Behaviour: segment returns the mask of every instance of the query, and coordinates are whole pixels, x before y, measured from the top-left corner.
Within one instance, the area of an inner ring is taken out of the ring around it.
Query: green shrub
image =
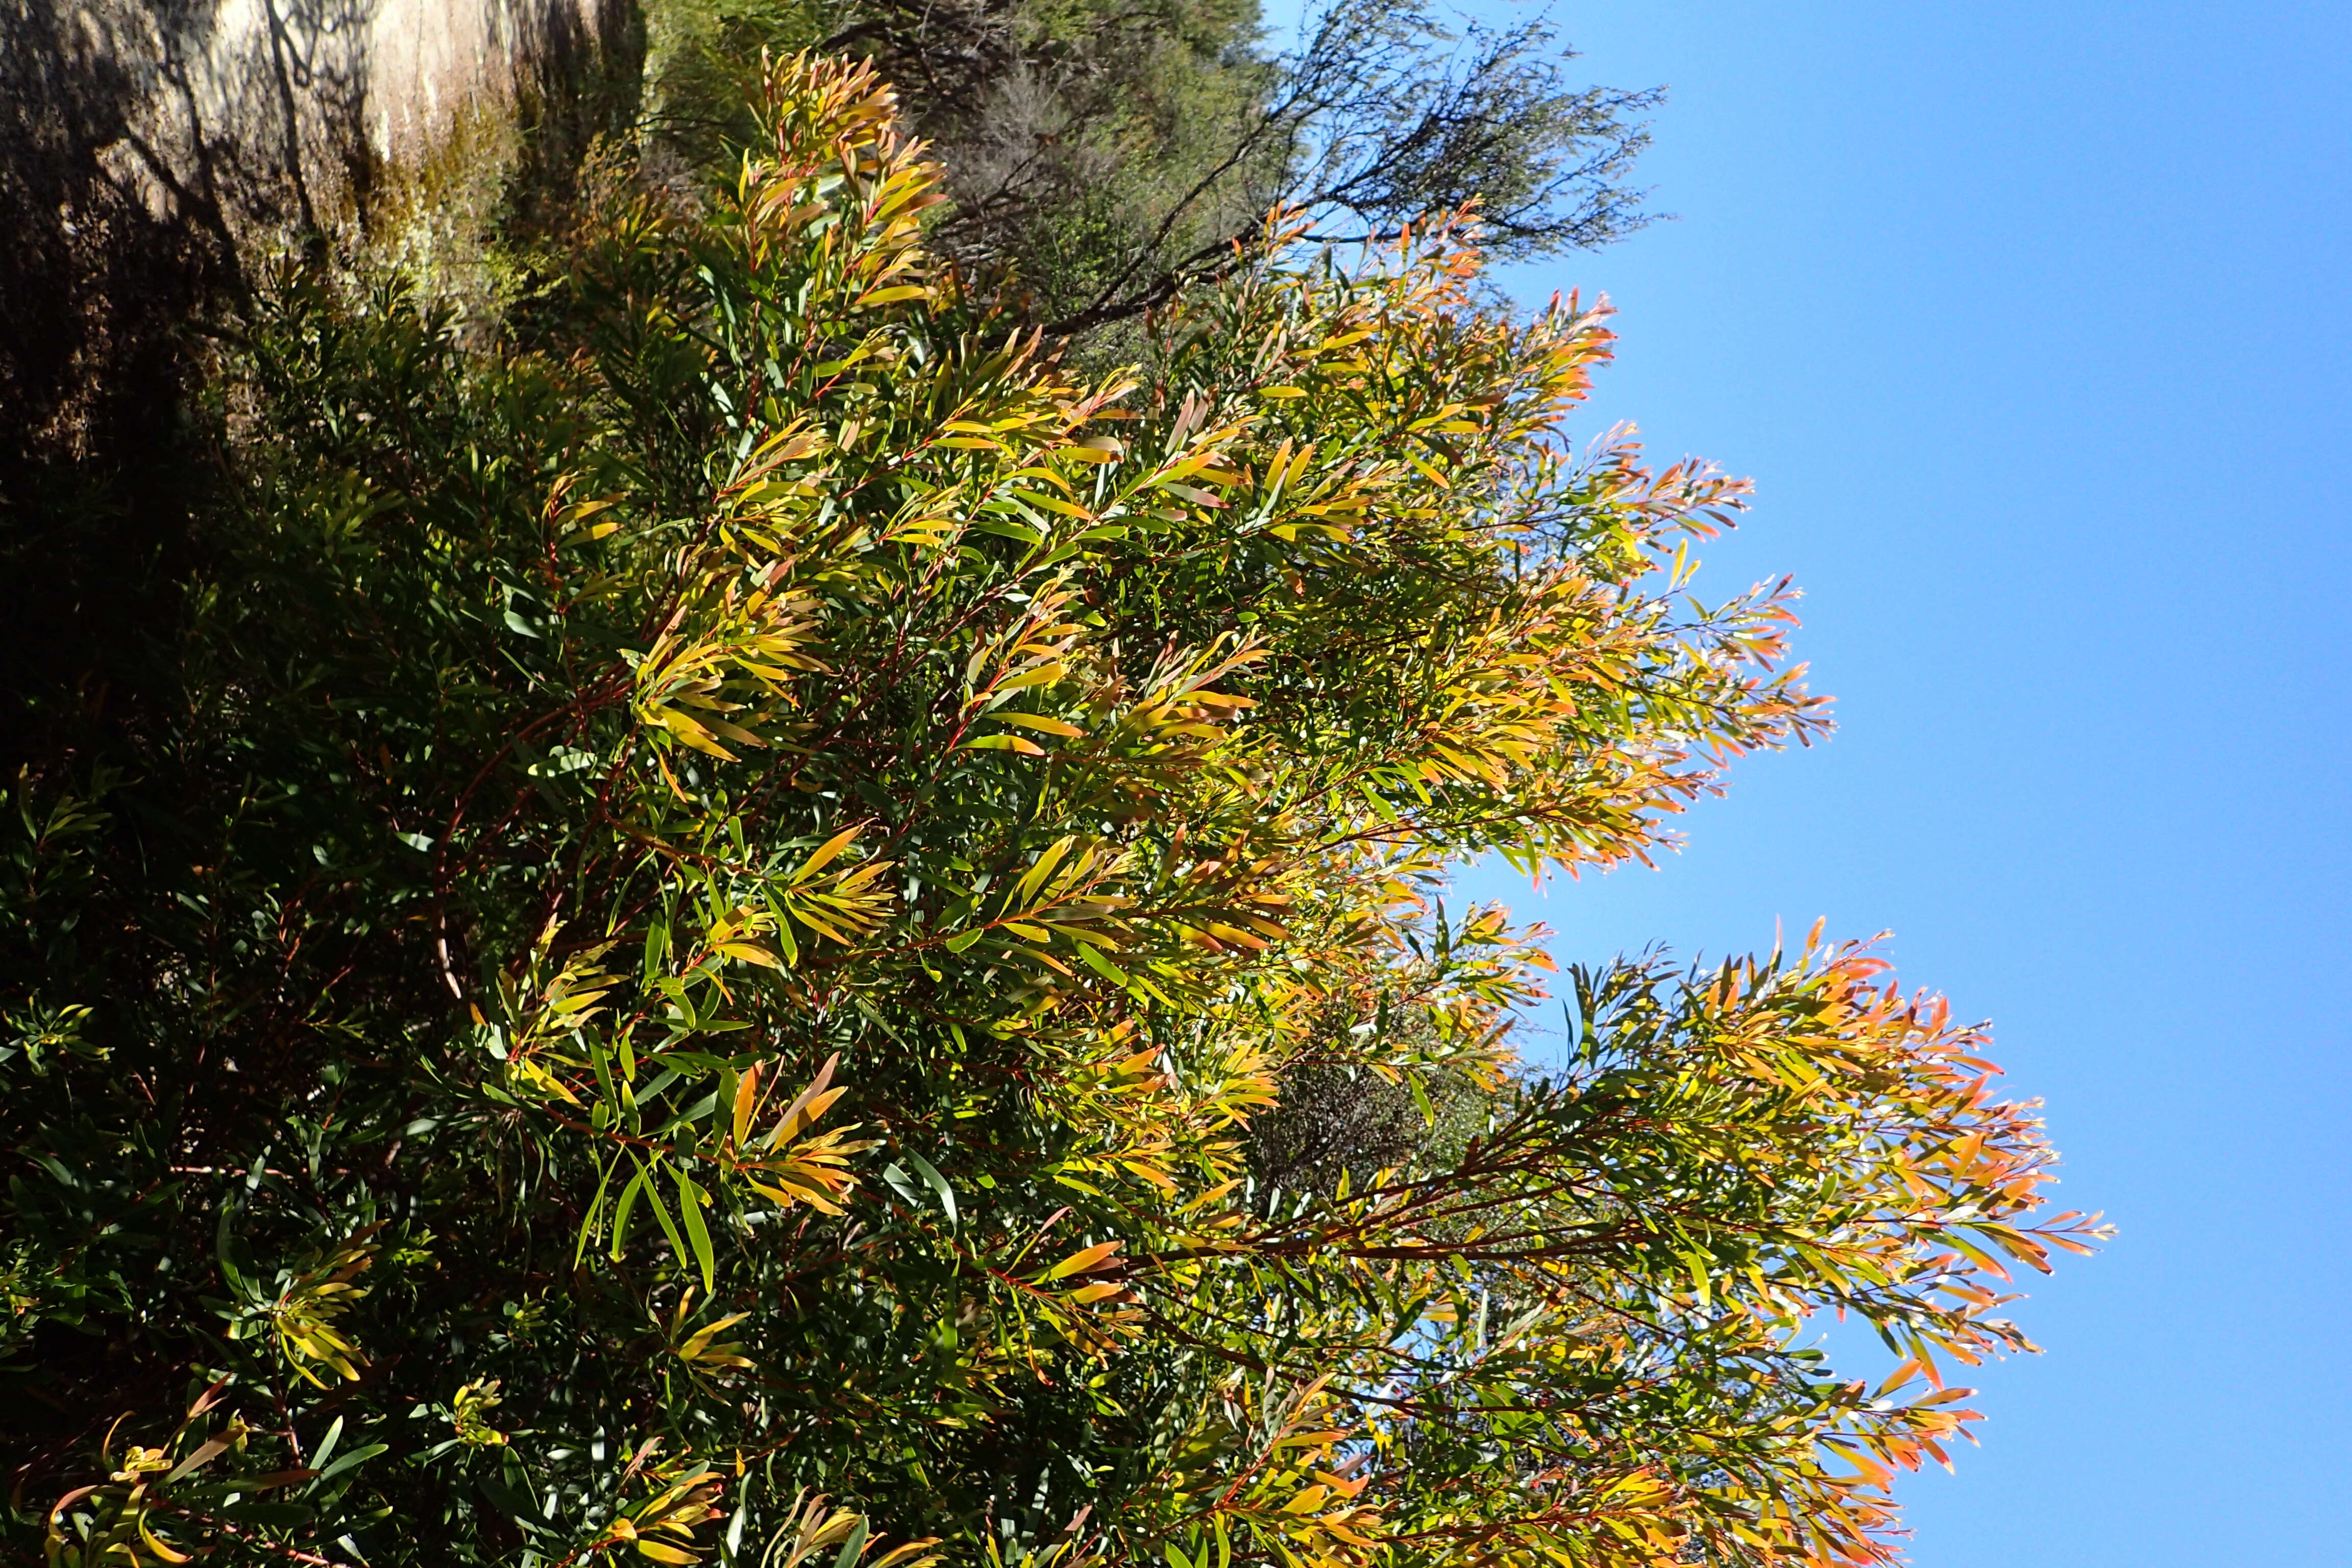
[[[1823,715],[1782,666],[1785,588],[1681,614],[1679,543],[1724,521],[1744,487],[1692,465],[1650,472],[1625,444],[1571,457],[1561,430],[1611,337],[1573,302],[1517,323],[1475,307],[1475,248],[1441,226],[1364,264],[1258,265],[1156,317],[1144,369],[1090,380],[962,293],[921,241],[932,188],[869,72],[800,58],[772,68],[740,177],[683,213],[607,168],[562,283],[485,345],[399,291],[292,276],[250,322],[173,635],[121,655],[144,673],[136,717],[53,744],[15,781],[0,893],[7,1327],[0,1375],[19,1551],[61,1564],[690,1562],[1279,1564],[1882,1561],[1886,1468],[1918,1463],[1967,1418],[1936,1385],[1842,1383],[1796,1337],[1810,1311],[1858,1312],[1924,1370],[2023,1344],[1985,1277],[2080,1236],[2071,1217],[2026,1228],[2050,1156],[2028,1110],[1989,1098],[1976,1035],[1885,987],[1865,953],[1817,947],[1681,977],[1643,963],[1573,974],[1570,1061],[1538,1077],[1507,1040],[1543,961],[1494,909],[1447,916],[1434,894],[1459,857],[1498,851],[1534,872],[1639,857],[1728,755],[1814,733]]]

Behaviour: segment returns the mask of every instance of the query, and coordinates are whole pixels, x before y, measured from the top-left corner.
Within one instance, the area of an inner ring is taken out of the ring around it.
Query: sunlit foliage
[[[1445,910],[1444,868],[1486,852],[1549,873],[1638,858],[1732,755],[1814,735],[1825,720],[1784,661],[1785,584],[1708,606],[1673,596],[1744,487],[1698,465],[1650,469],[1622,436],[1577,453],[1563,432],[1611,334],[1573,300],[1517,323],[1475,308],[1476,248],[1446,221],[1362,262],[1263,266],[1159,315],[1143,369],[1090,381],[964,299],[921,244],[935,184],[869,73],[800,58],[769,71],[762,141],[729,187],[684,208],[605,169],[567,277],[505,342],[467,349],[397,294],[292,276],[252,323],[184,626],[153,658],[171,699],[15,780],[5,869],[8,1445],[18,1548],[57,1564],[657,1563],[1270,1565],[1878,1563],[1890,1552],[1889,1474],[1941,1454],[1969,1416],[1946,1373],[2025,1342],[2000,1313],[2006,1266],[2082,1242],[2079,1219],[2032,1220],[2052,1157],[2028,1109],[1992,1097],[1979,1039],[1853,948],[1821,945],[1689,973],[1634,962],[1568,976],[1569,1054],[1547,1075],[1514,1058],[1508,1026],[1550,966],[1499,910]],[[1428,1133],[1281,1163],[1253,1141],[1285,1093],[1360,1081],[1403,1098]],[[1876,1389],[1832,1375],[1803,1335],[1824,1310],[1875,1324],[1905,1363]]]

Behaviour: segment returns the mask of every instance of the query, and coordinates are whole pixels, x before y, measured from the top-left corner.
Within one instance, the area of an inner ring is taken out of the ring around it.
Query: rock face
[[[528,119],[542,148],[562,156],[634,80],[641,49],[635,0],[0,0],[0,463],[105,454],[152,417],[176,363],[173,329],[206,296],[242,287],[253,256],[347,224],[387,170],[425,154],[462,115],[476,110]]]

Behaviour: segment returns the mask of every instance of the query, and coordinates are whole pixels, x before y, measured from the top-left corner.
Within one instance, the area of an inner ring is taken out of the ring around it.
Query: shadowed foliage
[[[640,58],[630,5],[562,0],[483,0],[472,6],[285,0],[236,8],[205,0],[0,0],[0,760],[9,771],[80,724],[138,725],[151,698],[138,675],[195,562],[188,518],[216,479],[192,392],[276,256],[404,247],[420,213],[486,233],[562,197],[569,169],[593,133],[625,118]],[[491,119],[494,170],[450,175],[450,145]],[[452,45],[456,63],[422,56],[434,40]]]

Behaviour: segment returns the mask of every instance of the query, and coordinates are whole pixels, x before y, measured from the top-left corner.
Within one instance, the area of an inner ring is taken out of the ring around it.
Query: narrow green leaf
[[[636,1201],[646,1186],[646,1172],[640,1167],[635,1175],[625,1188],[616,1205],[609,1257],[617,1263],[622,1258],[628,1231],[629,1222]]]
[[[866,1547],[868,1538],[868,1526],[866,1521],[860,1517],[834,1562],[834,1568],[854,1568]]]
[[[949,1223],[952,1226],[960,1223],[958,1206],[952,1188],[938,1170],[919,1153],[909,1150],[905,1152],[905,1159],[924,1179],[937,1195]]]
[[[704,1292],[709,1295],[715,1288],[715,1256],[711,1237],[702,1211],[704,1196],[703,1190],[680,1165],[675,1172],[677,1195],[684,1225],[700,1270]]]

